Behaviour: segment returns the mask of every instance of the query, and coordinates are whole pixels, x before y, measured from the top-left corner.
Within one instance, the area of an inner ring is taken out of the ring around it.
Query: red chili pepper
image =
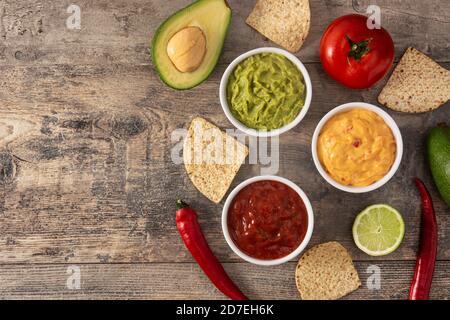
[[[428,300],[434,271],[437,252],[438,232],[436,217],[431,197],[424,184],[420,179],[416,178],[413,180],[419,190],[422,202],[422,221],[419,250],[417,258],[414,276],[410,289],[409,300]]]
[[[232,300],[249,300],[233,282],[229,277],[223,267],[214,255],[207,242],[202,232],[197,219],[197,213],[182,201],[178,199],[177,203],[176,224],[181,236],[187,248],[205,273],[216,287],[218,289]]]

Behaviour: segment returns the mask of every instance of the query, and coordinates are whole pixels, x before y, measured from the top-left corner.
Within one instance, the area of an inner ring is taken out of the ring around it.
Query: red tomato
[[[322,37],[320,47],[320,58],[325,71],[333,78],[342,84],[350,88],[357,89],[363,89],[368,88],[384,77],[392,65],[394,58],[394,45],[391,37],[385,29],[369,29],[367,26],[367,17],[362,15],[354,14],[350,14],[339,18],[333,21],[328,27]]]

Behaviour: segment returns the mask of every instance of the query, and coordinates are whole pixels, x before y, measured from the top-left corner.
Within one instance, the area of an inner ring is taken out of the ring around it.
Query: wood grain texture
[[[5,64],[20,65],[38,65],[68,64],[72,65],[124,63],[129,64],[149,64],[148,50],[151,38],[160,23],[175,11],[187,5],[190,0],[174,0],[161,2],[156,0],[132,0],[128,1],[116,0],[80,0],[75,2],[81,8],[81,30],[70,30],[66,28],[66,21],[70,14],[66,10],[73,1],[31,0],[23,1],[0,1],[1,22],[0,37],[3,41],[0,47],[0,61]],[[408,46],[413,45],[439,61],[450,62],[450,47],[449,22],[450,2],[440,0],[417,1],[365,0],[341,0],[325,1],[315,0],[311,2],[312,21],[310,34],[298,56],[305,62],[318,62],[318,47],[322,33],[333,19],[341,15],[358,12],[364,13],[369,4],[378,4],[382,10],[382,24],[392,35],[395,40],[397,58]],[[229,62],[239,54],[250,49],[263,46],[275,45],[245,24],[245,19],[251,11],[255,1],[228,0],[233,12],[232,24],[226,40],[222,62]]]
[[[178,141],[171,138],[174,130],[187,127],[193,117],[201,115],[224,128],[232,128],[219,106],[218,89],[221,76],[229,62],[240,53],[261,46],[273,45],[243,23],[254,1],[229,1],[235,14],[221,60],[208,81],[189,91],[178,92],[164,86],[157,77],[148,57],[148,44],[157,26],[176,9],[188,4],[188,0],[158,1],[83,0],[77,2],[82,11],[82,30],[68,30],[65,26],[69,1],[22,1],[0,1],[0,188],[0,296],[8,298],[115,298],[198,298],[219,297],[202,277],[179,238],[174,222],[175,200],[182,197],[199,211],[201,225],[213,250],[248,291],[261,298],[296,298],[294,282],[290,280],[294,264],[263,270],[244,263],[231,252],[224,240],[220,224],[222,205],[215,205],[200,195],[190,182],[182,165],[172,162],[171,151],[180,150]],[[401,168],[387,185],[369,194],[357,195],[341,192],[328,185],[319,175],[312,162],[310,148],[312,134],[321,117],[334,106],[351,101],[362,101],[376,104],[376,98],[386,79],[370,90],[358,91],[347,90],[330,79],[321,68],[317,54],[320,37],[327,24],[339,15],[354,12],[351,0],[315,1],[311,2],[313,19],[311,33],[298,55],[304,61],[311,77],[314,91],[311,108],[300,125],[280,138],[279,174],[299,184],[309,196],[315,212],[315,228],[310,245],[332,240],[340,241],[358,262],[359,271],[372,263],[385,266],[387,287],[378,292],[361,289],[349,298],[402,298],[407,289],[418,245],[420,210],[419,197],[410,179],[414,176],[422,177],[432,193],[439,222],[439,265],[434,298],[448,298],[448,261],[450,257],[450,210],[439,197],[426,164],[424,152],[424,139],[429,128],[450,118],[449,103],[434,112],[417,115],[402,114],[386,110],[395,119],[403,134],[405,150]],[[429,54],[450,70],[449,1],[386,1],[376,1],[383,9],[383,24],[395,39],[397,59],[405,48],[411,45]],[[404,243],[394,254],[380,258],[371,258],[357,249],[352,240],[351,227],[355,215],[368,205],[383,202],[395,206],[405,217],[406,231]],[[87,270],[86,283],[90,285],[81,292],[64,292],[66,263],[79,264]],[[263,165],[245,164],[231,186],[260,173]],[[368,1],[352,1],[356,10],[364,11]],[[192,295],[179,288],[189,287],[195,282]],[[175,276],[177,281],[167,281],[167,272]],[[277,279],[275,285],[268,279]]]
[[[220,225],[221,205],[216,206],[198,193],[187,178],[183,165],[174,163],[171,158],[171,148],[177,145],[170,140],[175,129],[187,128],[193,116],[202,115],[224,128],[231,128],[219,105],[217,88],[224,65],[220,65],[209,80],[194,90],[177,92],[163,86],[149,66],[78,66],[57,65],[41,67],[7,66],[1,68],[6,79],[1,85],[0,95],[3,115],[0,125],[0,132],[4,132],[0,144],[15,168],[13,177],[6,178],[0,218],[0,256],[3,263],[62,262],[92,263],[101,261],[118,262],[151,262],[190,261],[179,240],[173,219],[175,198],[183,197],[200,211],[203,228],[220,258],[226,261],[237,261],[223,239]],[[432,113],[421,115],[402,114],[389,111],[400,126],[405,140],[405,156],[400,169],[390,183],[378,190],[362,196],[341,192],[326,184],[317,172],[310,156],[311,136],[318,121],[332,107],[348,101],[374,102],[381,85],[366,91],[347,91],[325,76],[318,63],[307,64],[315,92],[311,108],[305,120],[296,128],[280,138],[279,175],[292,179],[302,187],[312,200],[316,216],[316,227],[311,244],[332,240],[341,241],[354,252],[357,259],[369,259],[354,246],[350,231],[353,220],[357,213],[370,204],[388,202],[404,213],[407,231],[403,246],[385,259],[414,259],[419,231],[420,205],[411,178],[416,175],[421,176],[432,189],[440,222],[442,243],[449,243],[450,211],[437,194],[425,164],[423,146],[426,130],[449,117],[448,105]],[[259,173],[261,166],[246,164],[232,185]],[[450,258],[450,248],[444,245],[439,247],[439,259]]]
[[[224,299],[223,295],[213,287],[196,264],[186,263],[157,264],[100,264],[78,265],[80,272],[80,290],[68,289],[67,282],[73,271],[68,270],[69,265],[9,265],[0,267],[0,296],[18,299],[33,299],[43,297],[50,299],[190,299],[194,300],[211,299]],[[279,266],[267,268],[244,263],[226,263],[224,266],[230,276],[251,299],[299,299],[294,279],[295,263],[289,263]],[[415,262],[399,261],[379,263],[357,262],[356,266],[363,285],[357,290],[343,299],[398,299],[403,300],[407,299]],[[437,263],[433,286],[430,296],[431,300],[450,297],[450,282],[447,271],[450,266],[448,261]],[[373,273],[369,267],[375,265],[379,268],[381,277],[380,289],[369,289],[373,283],[369,278]]]

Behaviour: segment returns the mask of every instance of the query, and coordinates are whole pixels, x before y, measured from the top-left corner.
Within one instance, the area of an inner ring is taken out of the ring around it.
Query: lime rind
[[[384,204],[377,204],[369,207],[362,211],[356,218],[352,230],[355,243],[362,251],[372,256],[383,256],[391,253],[397,249],[402,242],[404,236],[405,228],[403,219],[400,213],[396,209]],[[379,232],[381,227],[382,233]]]

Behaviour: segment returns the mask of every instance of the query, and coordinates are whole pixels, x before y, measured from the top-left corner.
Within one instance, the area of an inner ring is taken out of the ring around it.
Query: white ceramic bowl
[[[264,47],[249,51],[237,57],[228,67],[223,74],[220,84],[219,95],[222,108],[225,114],[229,120],[236,128],[245,133],[252,136],[267,137],[277,136],[288,131],[298,125],[305,116],[310,106],[312,97],[312,89],[311,80],[308,72],[300,60],[292,54],[282,49],[270,47]],[[303,76],[306,89],[305,103],[299,114],[297,116],[292,122],[280,128],[269,131],[262,131],[247,127],[235,118],[230,111],[227,99],[227,90],[228,78],[238,64],[250,56],[261,53],[274,53],[283,55],[292,62],[299,69]]]
[[[363,193],[372,191],[382,186],[391,179],[399,167],[403,153],[403,142],[400,130],[392,117],[380,108],[371,104],[360,102],[351,102],[338,106],[327,113],[321,120],[317,126],[313,135],[312,142],[312,150],[313,160],[317,169],[322,176],[328,183],[341,190],[352,193]],[[317,150],[317,143],[320,132],[327,121],[338,113],[355,108],[363,108],[377,113],[385,122],[390,128],[394,136],[396,143],[396,156],[392,167],[384,177],[371,185],[363,187],[354,187],[341,184],[335,180],[327,173],[318,157]]]
[[[289,261],[299,255],[305,248],[309,242],[313,231],[314,221],[313,210],[310,202],[308,198],[301,188],[288,179],[276,176],[266,175],[261,176],[257,176],[246,180],[239,184],[228,196],[224,205],[222,213],[222,229],[227,243],[236,254],[243,259],[254,264],[265,266],[269,266],[278,265]],[[298,247],[288,255],[277,259],[267,260],[257,259],[248,255],[239,249],[232,239],[229,233],[227,220],[229,208],[235,196],[246,186],[258,181],[267,181],[265,180],[278,181],[288,186],[298,193],[306,207],[308,220],[307,232],[304,238]]]

